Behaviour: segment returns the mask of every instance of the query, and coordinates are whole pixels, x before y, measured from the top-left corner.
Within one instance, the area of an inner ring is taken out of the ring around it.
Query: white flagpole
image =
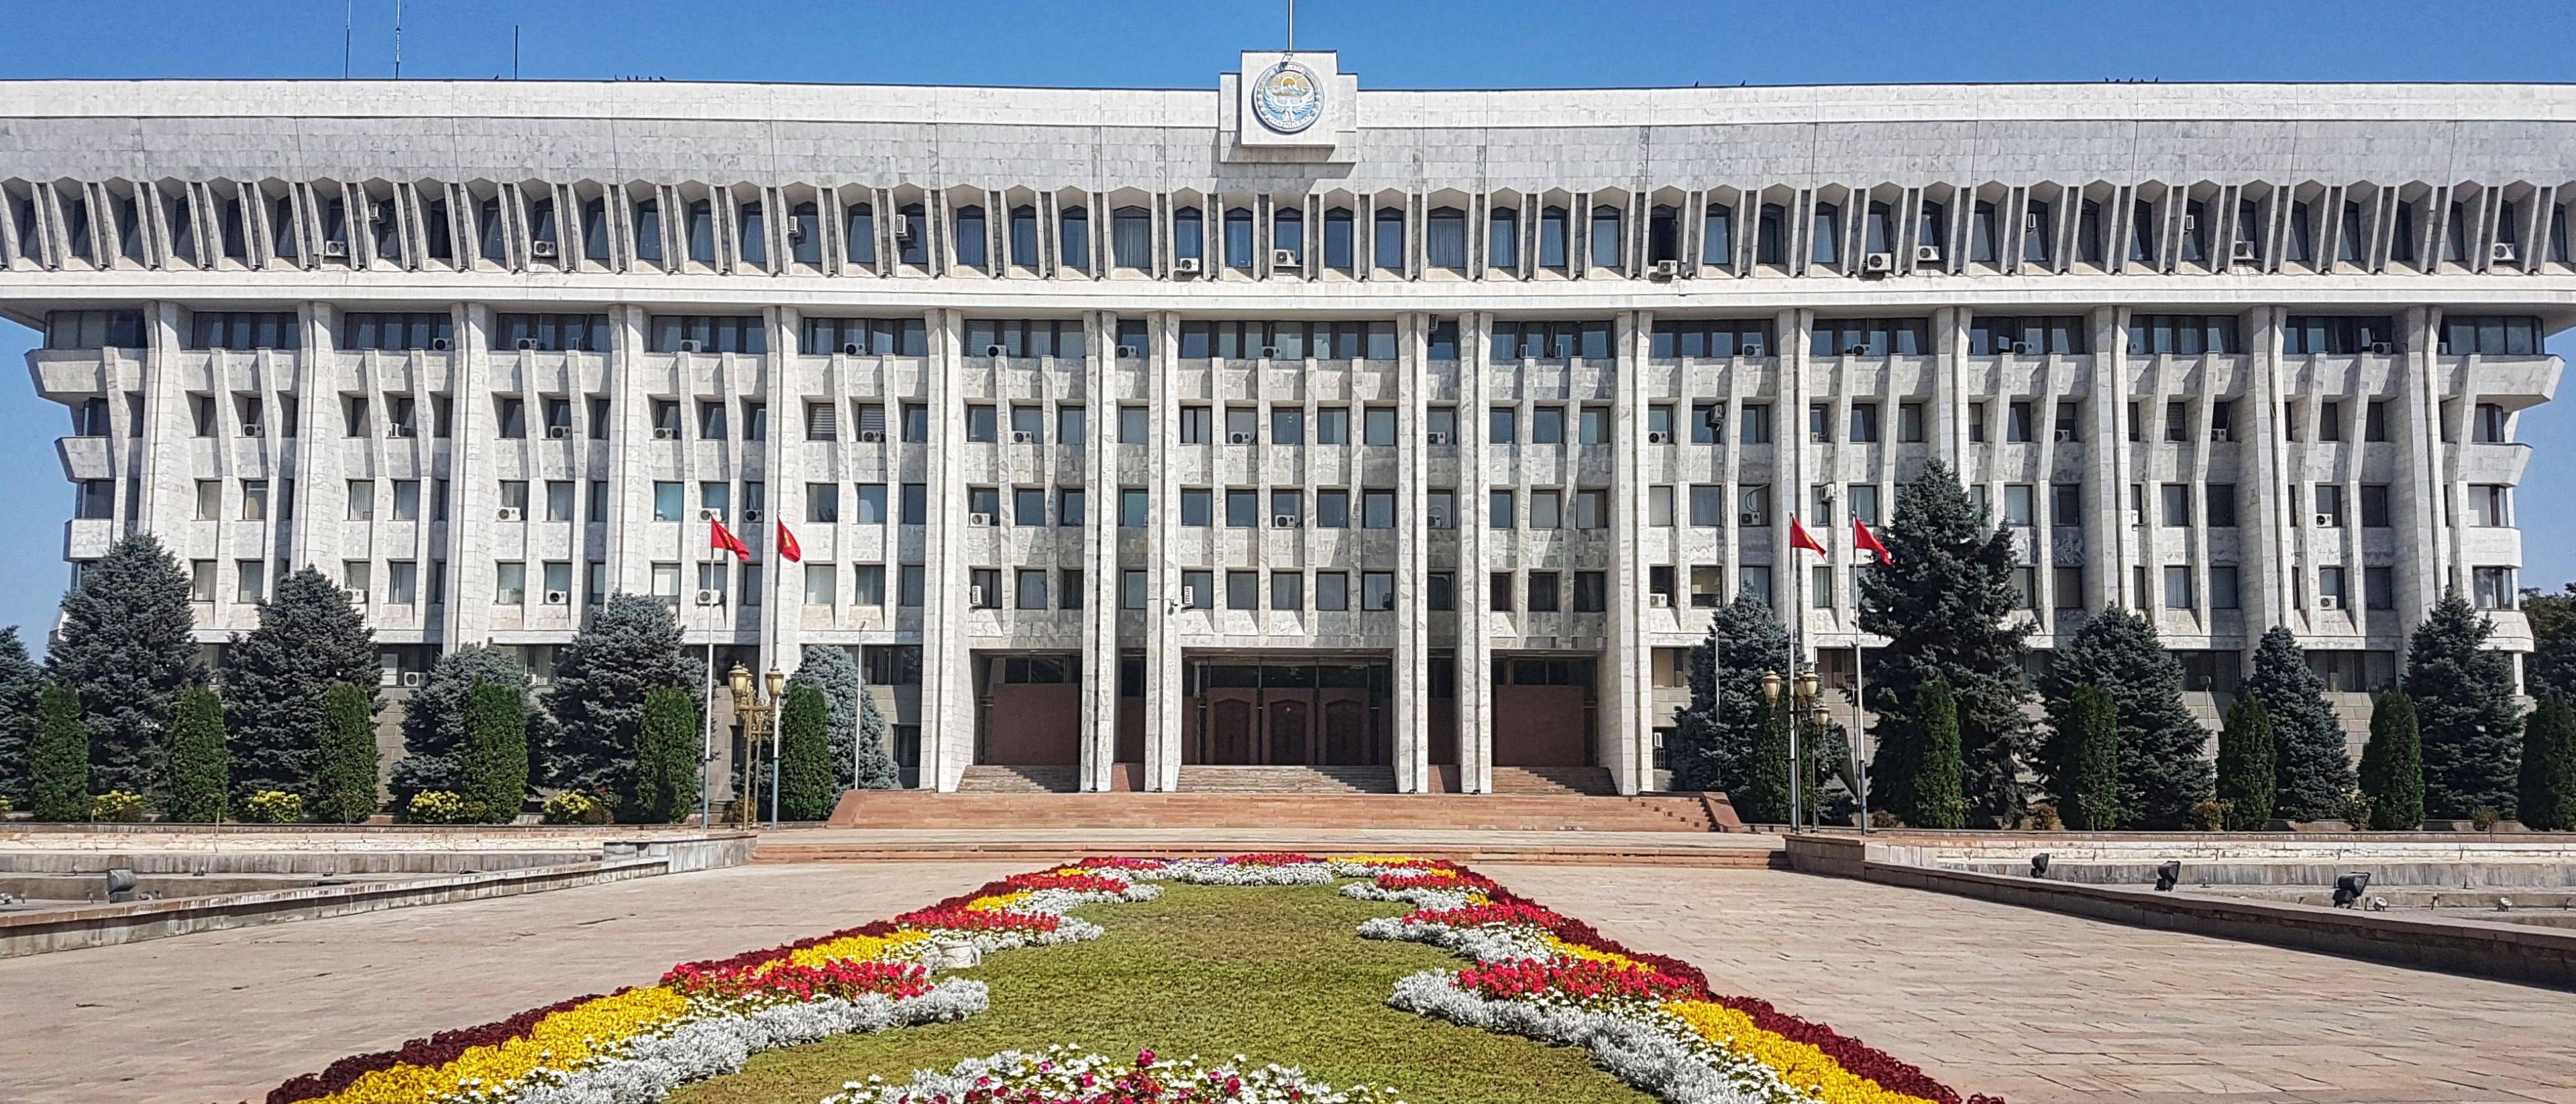
[[[1865,684],[1865,642],[1855,616],[1855,677],[1853,725],[1854,759],[1854,779],[1857,791],[1858,813],[1858,829],[1863,835],[1869,831],[1870,812],[1868,806],[1867,764],[1868,760],[1868,735],[1866,727]]]
[[[1799,727],[1802,719],[1798,716],[1797,691],[1806,616],[1805,580],[1807,565],[1796,557],[1802,552],[1794,543],[1796,519],[1793,514],[1793,545],[1789,550],[1791,574],[1791,633],[1784,699],[1786,704],[1790,761],[1789,770],[1790,829],[1794,832],[1802,828],[1801,797],[1803,759],[1800,755]],[[1797,510],[1798,504],[1793,501],[1790,509]]]
[[[712,623],[715,615],[711,612],[706,647],[704,694],[702,706],[701,809],[701,828],[711,827],[713,740],[712,718],[714,699],[714,652],[716,632]],[[701,566],[713,559],[713,524],[710,520],[707,549]]]

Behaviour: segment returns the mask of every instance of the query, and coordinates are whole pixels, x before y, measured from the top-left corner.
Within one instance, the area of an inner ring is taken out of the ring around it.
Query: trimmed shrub
[[[813,684],[791,685],[779,713],[779,778],[777,799],[780,819],[788,821],[816,821],[828,817],[838,796],[827,716],[828,704],[823,692]]]
[[[2425,817],[2421,743],[2412,699],[2402,691],[2388,691],[2375,701],[2370,734],[2360,764],[2359,779],[2370,806],[2369,825],[2372,829],[2413,831],[2420,828]]]
[[[80,699],[74,690],[56,682],[40,690],[35,730],[29,744],[31,812],[38,821],[74,822],[89,818],[89,730],[83,719]]]
[[[1916,697],[1914,713],[1923,727],[1919,768],[1913,780],[1912,800],[1917,826],[1932,829],[1956,829],[1965,827],[1967,811],[1962,778],[1964,767],[1955,699],[1947,681],[1935,679],[1922,685]]]
[[[205,687],[192,687],[181,692],[175,705],[173,729],[163,763],[163,776],[160,788],[163,812],[170,821],[208,823],[222,821],[227,811],[230,787],[230,761],[221,700]]]
[[[631,788],[620,811],[624,819],[640,823],[673,823],[685,818],[695,810],[699,786],[700,731],[697,704],[687,691],[675,686],[658,686],[646,692],[632,755]]]
[[[2211,799],[2204,799],[2197,802],[2187,811],[2186,827],[2193,831],[2206,832],[2217,832],[2225,829],[2232,814],[2231,808],[2227,802]]]
[[[542,822],[551,825],[597,825],[609,823],[613,820],[609,806],[580,791],[566,790],[553,795],[545,802],[541,816]]]
[[[2543,831],[2576,831],[2576,713],[2563,698],[2546,697],[2524,721],[2524,736],[2519,779],[2519,818],[2527,828]]]
[[[1729,794],[1730,801],[1742,819],[1749,823],[1786,823],[1789,819],[1790,742],[1786,714],[1775,709],[1758,732],[1741,764],[1741,785]]]
[[[373,703],[369,692],[345,682],[332,685],[323,695],[323,728],[316,743],[313,772],[307,783],[308,807],[318,821],[329,823],[362,823],[378,809],[378,754],[373,728]]]
[[[304,814],[304,798],[299,794],[278,790],[262,790],[254,793],[244,801],[243,820],[255,823],[288,824],[301,822]]]
[[[427,790],[415,793],[405,807],[405,819],[410,822],[424,824],[454,824],[469,823],[478,819],[468,802],[458,794],[448,791]]]
[[[2265,705],[2254,695],[2242,695],[2228,714],[2219,736],[2217,775],[2217,800],[2225,806],[2224,829],[2238,831],[2258,831],[2269,825],[2276,790],[2275,737]]]
[[[458,796],[471,819],[504,825],[516,819],[525,803],[530,759],[527,742],[527,706],[525,692],[516,684],[476,681],[467,693],[464,712],[465,740],[458,754]]]
[[[2110,694],[2097,686],[2082,686],[2065,702],[2061,739],[2064,762],[2058,774],[2060,788],[2058,807],[2069,829],[2084,831],[2107,831],[2121,827],[2118,728],[2116,707]]]
[[[94,822],[111,823],[139,823],[145,819],[146,803],[142,796],[129,791],[115,790],[91,798],[88,819]]]

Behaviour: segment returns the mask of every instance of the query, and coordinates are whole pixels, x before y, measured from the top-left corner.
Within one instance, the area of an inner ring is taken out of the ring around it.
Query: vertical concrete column
[[[1120,610],[1118,545],[1120,493],[1117,458],[1116,327],[1113,315],[1093,312],[1085,317],[1087,361],[1083,372],[1083,398],[1088,415],[1082,460],[1087,511],[1083,526],[1082,697],[1081,788],[1087,792],[1113,789],[1121,663],[1117,631]]]
[[[1493,688],[1488,586],[1486,562],[1494,533],[1488,526],[1489,465],[1488,394],[1492,373],[1488,363],[1492,315],[1474,312],[1460,317],[1461,357],[1458,388],[1459,454],[1459,556],[1457,595],[1457,739],[1460,763],[1460,790],[1469,793],[1488,793],[1492,787]]]
[[[147,346],[135,388],[143,396],[142,437],[138,442],[141,479],[147,491],[138,517],[141,530],[147,532],[174,532],[177,527],[169,523],[193,516],[193,482],[184,443],[188,416],[184,373],[178,367],[184,346],[178,305],[166,301],[146,304]],[[110,400],[115,414],[114,439],[124,439],[132,414],[123,395],[111,393]]]
[[[484,640],[489,621],[491,573],[489,550],[492,514],[498,491],[487,487],[493,467],[486,444],[497,436],[496,418],[486,388],[491,310],[486,304],[467,304],[452,349],[449,398],[451,435],[446,442],[446,578],[436,585],[443,587],[442,633],[444,646],[450,650]],[[609,527],[612,559],[616,555],[619,520],[613,504]],[[438,469],[434,467],[425,494],[436,495]],[[425,504],[426,517],[437,518],[439,503]],[[621,333],[616,348],[625,350],[628,335]],[[612,481],[618,475],[612,459]]]
[[[1643,378],[1652,315],[1646,312],[1624,312],[1616,321],[1617,359],[1611,416],[1613,467],[1610,526],[1612,559],[1606,577],[1606,671],[1598,673],[1600,684],[1608,688],[1600,757],[1621,794],[1633,794],[1649,787],[1652,765],[1652,729],[1647,708],[1652,699],[1651,670],[1652,649],[1647,642],[1642,537],[1646,495],[1639,475],[1644,457]]]
[[[1160,312],[1147,315],[1151,469],[1155,473],[1150,493],[1146,595],[1146,709],[1144,741],[1144,790],[1165,791],[1177,790],[1182,757],[1183,705],[1183,668],[1177,621],[1172,612],[1180,590],[1179,572],[1171,562],[1172,528],[1176,523],[1179,488],[1178,466],[1168,460],[1178,436],[1178,406],[1175,388],[1178,324],[1175,316]]]
[[[608,556],[611,592],[649,593],[651,549],[644,543],[645,527],[632,520],[652,517],[652,473],[643,458],[652,435],[644,356],[648,318],[642,307],[624,307],[610,312],[617,331],[607,362],[605,384],[610,402]],[[524,416],[531,427],[541,422],[541,410],[529,405]],[[575,410],[576,433],[586,430],[587,410]],[[512,352],[524,365],[526,355]]]
[[[954,310],[933,310],[927,320],[928,354],[924,368],[927,397],[927,507],[924,547],[923,666],[921,787],[951,793],[973,755],[974,691],[966,634],[963,541],[962,408],[959,396],[961,317]]]
[[[1792,636],[1800,662],[1808,661],[1803,575],[1807,565],[1791,544],[1792,519],[1802,516],[1809,447],[1806,416],[1808,397],[1807,371],[1814,315],[1810,309],[1784,310],[1775,325],[1780,337],[1780,368],[1774,424],[1774,484],[1771,534],[1773,597]]]
[[[2430,344],[2436,321],[2426,308],[2413,308],[2403,315],[2407,345],[2390,366],[2397,383],[2392,432],[2400,454],[2392,496],[2392,520],[2403,542],[2396,572],[2397,621],[2406,640],[2448,585],[2450,544],[2442,524],[2445,519],[2442,498],[2447,492],[2441,419],[2442,384],[2437,377]]]
[[[271,401],[281,409],[285,396],[297,397],[295,423],[274,434],[277,480],[272,487],[290,518],[278,526],[278,543],[294,568],[323,567],[325,575],[338,579],[338,521],[347,512],[338,432],[330,434],[334,444],[324,445],[324,430],[333,423],[340,397],[333,375],[336,364],[333,308],[328,303],[307,303],[301,309],[302,340],[290,378],[265,381],[279,396]],[[271,415],[283,421],[284,410],[276,408]],[[293,480],[291,496],[282,480]],[[325,512],[333,524],[323,525]]]
[[[1393,616],[1396,627],[1393,672],[1393,752],[1398,792],[1413,793],[1429,789],[1429,614],[1425,592],[1428,558],[1427,398],[1432,385],[1427,368],[1428,332],[1435,319],[1427,314],[1409,313],[1398,316],[1399,349],[1397,399],[1397,518]]]
[[[795,454],[783,444],[790,431],[802,436],[802,395],[792,382],[801,356],[801,313],[789,307],[772,312],[769,355],[754,362],[755,375],[743,392],[766,401],[770,428],[762,442],[743,441],[744,453],[759,449],[765,512],[790,499],[781,492],[797,483],[802,469]],[[775,522],[785,515],[765,516],[759,525],[745,523],[741,502],[735,501],[728,527],[758,553],[755,563],[763,568],[761,602],[754,627],[763,650],[759,670],[774,667],[792,674],[802,662],[803,641],[801,586],[794,592],[784,590],[786,567],[774,554]],[[730,620],[737,631],[744,626],[744,590],[738,576],[726,609],[736,614]],[[718,395],[738,414],[736,387],[718,386]],[[899,590],[900,567],[889,562],[887,586]],[[694,543],[705,534],[695,533],[683,548],[690,557],[702,556]],[[747,463],[727,474],[738,484],[750,475]],[[899,541],[888,539],[886,560],[893,561]],[[849,403],[840,404],[841,418],[848,418]],[[891,489],[899,506],[900,480]],[[884,530],[891,535],[900,529],[891,523]],[[835,544],[836,550],[852,547],[845,541]],[[730,570],[738,573],[748,565],[738,564]]]
[[[2288,496],[2303,482],[2283,427],[2282,307],[2254,309],[2241,406],[2251,409],[2245,438],[2234,445],[2243,466],[2242,478],[2260,488],[2253,502],[2254,520],[2251,546],[2240,550],[2240,578],[2255,592],[2246,617],[2246,643],[2250,646],[2269,627],[2287,622],[2298,575],[2313,558],[2305,544],[2316,536],[2296,524]],[[2212,434],[2196,435],[2192,506],[2199,511],[2190,531],[2196,539],[2206,542],[2207,457],[2219,447]],[[2163,525],[2158,502],[2147,506],[2152,524]],[[2204,609],[2209,604],[2204,580],[2196,596]],[[2205,578],[2207,556],[2197,556],[2195,570]],[[2302,492],[2298,500],[2301,509],[2312,509],[2312,497]],[[2150,564],[2150,587],[2155,586],[2162,569]]]
[[[2093,311],[2094,370],[2089,391],[2088,441],[2083,471],[2085,500],[2082,521],[2085,544],[2085,591],[2081,600],[2086,610],[2100,610],[2119,603],[2121,566],[2129,562],[2131,530],[2122,524],[2123,473],[2133,462],[2134,447],[2128,439],[2129,364],[2123,324],[2126,308],[2103,307]]]

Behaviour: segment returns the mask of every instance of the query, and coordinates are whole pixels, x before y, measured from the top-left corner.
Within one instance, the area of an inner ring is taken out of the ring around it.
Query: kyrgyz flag
[[[1802,549],[1810,550],[1821,556],[1828,555],[1827,551],[1805,528],[1801,520],[1792,514],[1792,525],[1791,546],[1793,550]]]
[[[1892,564],[1892,559],[1886,547],[1862,520],[1857,517],[1853,518],[1855,549],[1874,553],[1879,564]]]
[[[791,562],[801,562],[801,549],[788,526],[782,520],[777,523],[777,553],[784,559]]]
[[[739,560],[748,561],[750,553],[746,545],[727,528],[720,519],[710,518],[710,549],[732,552]]]

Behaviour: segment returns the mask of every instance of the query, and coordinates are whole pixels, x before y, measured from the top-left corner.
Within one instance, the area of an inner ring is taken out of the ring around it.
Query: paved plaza
[[[2001,1093],[2017,1104],[2086,1101],[2494,1102],[2576,1104],[2576,995],[2103,923],[1901,889],[1769,871],[1494,864],[1484,869],[1515,889],[1594,923],[1612,938],[1700,963],[1720,988],[1762,996],[1916,1061],[1962,1090]],[[1036,863],[767,864],[460,905],[433,906],[0,961],[0,1104],[240,1100],[338,1057],[583,993],[648,981],[670,963],[786,941],[915,907]]]

